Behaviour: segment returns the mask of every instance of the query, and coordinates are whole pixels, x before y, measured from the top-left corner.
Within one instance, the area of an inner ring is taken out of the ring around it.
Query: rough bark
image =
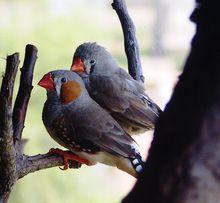
[[[30,156],[24,155],[19,157],[17,161],[17,175],[18,179],[22,178],[26,175],[30,173],[32,173],[41,170],[57,166],[62,166],[63,164],[63,159],[62,157],[58,155],[44,154],[38,154],[40,155]],[[82,165],[76,162],[69,162],[70,166],[70,168],[78,168]]]
[[[113,8],[116,12],[118,16],[121,23],[122,28],[124,37],[124,46],[127,58],[129,74],[136,80],[144,83],[144,77],[142,73],[142,69],[140,57],[138,42],[137,42],[134,23],[133,22],[128,12],[126,4],[124,0],[113,0],[112,6]]]
[[[220,160],[219,156],[220,152],[220,90],[219,92],[220,84],[220,40],[219,38],[220,34],[219,21],[220,15],[217,1],[197,1],[197,7],[192,15],[193,22],[196,22],[196,34],[193,39],[191,50],[183,71],[176,86],[170,101],[167,105],[164,112],[159,119],[155,130],[154,137],[149,153],[144,172],[138,180],[134,188],[123,201],[123,203],[141,202],[158,203],[182,203],[212,203],[220,201]]]
[[[13,143],[13,136],[12,113],[12,101],[14,82],[18,67],[19,61],[19,53],[12,54],[14,55],[7,56],[6,65],[6,71],[3,77],[0,95],[0,152],[0,202],[6,202],[10,193],[12,187],[16,180],[16,164],[15,151]]]
[[[21,70],[20,83],[19,88],[14,107],[13,112],[13,119],[14,137],[14,141],[16,149],[19,149],[20,147],[22,132],[24,127],[24,123],[29,100],[30,99],[31,91],[33,87],[32,84],[33,76],[33,72],[35,64],[37,57],[37,51],[38,51],[36,47],[32,45],[27,45],[26,47],[24,63],[22,68],[19,70]],[[19,152],[22,150],[16,150]]]

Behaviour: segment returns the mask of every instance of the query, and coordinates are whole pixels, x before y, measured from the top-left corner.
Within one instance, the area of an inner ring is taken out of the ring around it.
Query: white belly
[[[124,171],[135,177],[137,177],[137,174],[132,165],[129,159],[121,156],[115,156],[107,152],[100,152],[93,154],[88,153],[84,152],[74,152],[74,153],[83,158],[87,160],[92,164],[90,165],[94,165],[98,162],[104,164],[112,166],[119,168],[119,169]]]
[[[112,166],[116,166],[117,158],[117,157],[106,152],[99,152],[94,154],[83,152],[74,152],[74,153],[83,158],[88,160],[89,162],[90,160],[91,165],[95,165],[97,162]]]

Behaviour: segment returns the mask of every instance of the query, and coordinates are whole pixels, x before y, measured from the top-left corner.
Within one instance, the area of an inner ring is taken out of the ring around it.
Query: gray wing
[[[92,98],[99,104],[104,108],[113,113],[117,114],[126,119],[143,126],[150,126],[154,125],[158,117],[161,110],[144,92],[143,86],[139,83],[131,78],[131,76],[127,74],[124,70],[120,69],[119,70],[118,74],[115,74],[110,77],[106,76],[94,75],[89,76],[89,86],[88,90]]]
[[[72,121],[76,141],[79,143],[87,143],[87,148],[98,148],[102,151],[108,152],[114,155],[119,155],[125,157],[130,157],[132,158],[136,156],[136,154],[132,147],[135,144],[133,139],[126,133],[123,130],[115,120],[97,104],[94,103],[86,114],[84,113],[82,120],[79,122]],[[95,110],[96,114],[96,118],[91,118],[91,114]]]

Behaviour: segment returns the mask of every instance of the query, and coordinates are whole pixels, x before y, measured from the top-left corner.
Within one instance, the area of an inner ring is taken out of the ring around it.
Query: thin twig
[[[122,28],[124,37],[124,46],[127,58],[128,64],[129,74],[136,80],[142,82],[144,82],[144,77],[142,73],[142,69],[138,44],[136,37],[134,24],[128,12],[125,1],[123,0],[113,0],[112,6],[113,8],[116,12],[118,16],[121,23]]]
[[[6,68],[5,74],[3,77],[0,95],[0,196],[2,202],[6,202],[9,195],[12,187],[16,180],[16,164],[15,151],[13,143],[13,136],[12,113],[12,100],[14,84],[19,62],[19,55],[20,54],[16,53],[7,57]]]
[[[28,44],[26,47],[25,53],[25,57],[24,61],[23,66],[21,69],[20,83],[19,88],[14,107],[13,112],[13,118],[14,138],[15,147],[17,151],[18,153],[20,148],[20,143],[22,135],[22,131],[23,131],[26,114],[26,112],[32,88],[33,72],[35,64],[37,57],[37,51],[38,51],[36,47]]]

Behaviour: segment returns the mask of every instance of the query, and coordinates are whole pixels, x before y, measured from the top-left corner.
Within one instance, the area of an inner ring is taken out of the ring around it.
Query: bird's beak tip
[[[43,77],[38,83],[39,86],[43,87],[48,90],[53,90],[54,88],[53,81],[51,73],[48,73],[43,76]]]

